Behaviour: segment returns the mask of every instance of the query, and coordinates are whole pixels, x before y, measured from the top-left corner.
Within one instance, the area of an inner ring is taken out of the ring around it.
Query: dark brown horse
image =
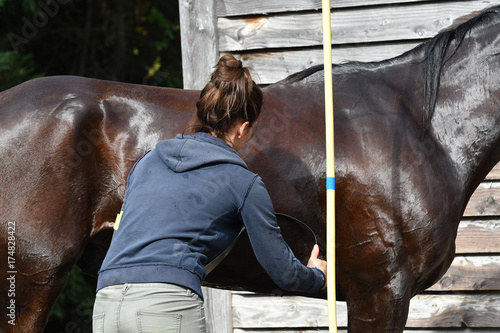
[[[500,7],[496,7],[395,59],[371,64],[352,63],[334,67],[336,168],[337,272],[348,305],[350,333],[401,332],[405,326],[410,298],[437,281],[449,267],[454,255],[454,241],[459,221],[469,198],[479,183],[500,158]],[[159,140],[173,137],[188,125],[199,92],[106,82],[76,77],[54,77],[30,81],[0,94],[0,185],[1,253],[7,253],[0,270],[0,305],[5,312],[0,319],[2,332],[40,332],[72,266],[78,261],[85,270],[96,271],[108,243],[112,222],[120,208],[128,172],[135,161]],[[242,153],[250,168],[262,176],[268,187],[277,211],[297,217],[314,228],[321,244],[325,244],[325,184],[323,71],[313,67],[265,89],[265,103],[255,138]],[[214,285],[268,292],[277,290],[251,259],[250,250],[242,243],[207,280]],[[300,257],[306,256],[311,246],[299,236],[290,234],[290,242]]]

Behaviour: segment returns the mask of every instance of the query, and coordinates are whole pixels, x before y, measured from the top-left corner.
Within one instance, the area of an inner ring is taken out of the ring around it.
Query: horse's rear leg
[[[1,333],[11,332],[30,333],[42,332],[46,324],[51,310],[67,281],[70,271],[80,255],[82,246],[77,230],[69,228],[69,224],[61,228],[61,224],[53,220],[45,219],[43,224],[37,221],[25,221],[17,223],[11,238],[13,245],[6,248],[9,239],[4,234],[0,236],[0,243],[5,251],[10,249],[11,262],[6,269],[0,271],[0,307],[8,312],[0,318]],[[15,220],[23,220],[19,218]]]
[[[16,274],[11,274],[15,279],[15,284],[9,286],[10,290],[15,290],[14,294],[10,293],[12,297],[2,298],[1,302],[3,309],[7,309],[7,316],[2,316],[0,327],[0,332],[5,333],[9,332],[24,333],[35,333],[42,332],[47,322],[51,310],[64,287],[71,267],[57,269],[38,272],[33,272],[28,274],[24,273],[19,269]],[[3,295],[9,295],[9,291],[2,291]],[[5,279],[2,277],[3,282],[8,276]],[[9,305],[12,309],[8,309]]]

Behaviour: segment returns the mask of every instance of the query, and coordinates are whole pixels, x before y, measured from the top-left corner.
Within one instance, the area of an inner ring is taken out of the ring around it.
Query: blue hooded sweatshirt
[[[187,136],[177,135],[174,139],[162,141],[134,165],[127,179],[127,188],[122,208],[123,214],[99,273],[97,290],[112,285],[127,283],[170,283],[187,287],[202,297],[201,285],[206,275],[205,266],[230,245],[237,236],[244,224],[257,259],[264,269],[278,286],[286,290],[315,293],[323,288],[323,276],[319,271],[302,265],[282,238],[270,197],[260,177],[250,171],[238,153],[222,140],[204,132]]]

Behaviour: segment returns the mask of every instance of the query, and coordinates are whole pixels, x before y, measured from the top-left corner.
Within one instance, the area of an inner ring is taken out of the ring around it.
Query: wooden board
[[[237,58],[241,59],[244,65],[252,68],[252,74],[256,82],[260,84],[271,84],[283,79],[292,74],[296,73],[313,66],[323,64],[323,50],[319,47],[309,48],[288,49],[283,51],[261,52],[248,52],[234,54]],[[405,42],[401,43],[380,44],[357,46],[334,46],[332,52],[333,63],[339,64],[351,61],[360,61],[364,62],[379,61],[395,57],[417,46],[420,42]]]
[[[302,11],[309,10],[318,10],[322,8],[322,0],[295,0],[291,1],[275,0],[256,0],[252,1],[244,0],[217,0],[217,12],[219,16],[249,15],[256,14],[266,14],[280,12]],[[330,7],[336,9],[340,8],[364,6],[369,5],[381,5],[428,1],[429,0],[336,0],[331,2]]]
[[[265,1],[261,0],[256,3],[238,0],[231,1],[215,0],[207,0],[199,3],[187,0],[179,0],[181,19],[181,37],[182,45],[184,89],[201,89],[208,79],[209,75],[219,56],[219,52],[224,51],[224,44],[219,48],[218,41],[226,32],[217,28],[217,15],[224,15],[224,9],[236,8],[243,13],[246,8],[257,8],[257,11],[270,12],[269,8],[274,6],[286,10],[288,6],[300,8],[320,8],[320,0],[302,0],[284,3],[280,0]],[[410,3],[404,7],[420,19],[420,14],[425,18],[426,10],[421,11],[417,4],[426,1],[416,0],[386,1],[376,0],[369,2],[359,0],[344,0],[335,5],[341,7],[386,4],[394,5],[390,10],[382,10],[388,6],[375,7],[375,10],[388,15],[381,24],[378,12],[371,13],[371,7],[351,8],[347,14],[343,11],[341,25],[347,25],[347,30],[334,31],[334,37],[342,35],[342,40],[349,45],[334,46],[333,59],[335,63],[351,61],[377,61],[394,57],[412,48],[425,39],[426,34],[411,40],[390,41],[381,44],[379,38],[369,39],[378,43],[374,45],[353,45],[356,41],[348,37],[363,34],[375,37],[379,34],[385,34],[384,30],[392,31],[387,24],[399,24],[397,19],[401,20],[403,16],[411,22],[405,13],[400,14],[401,5],[393,4]],[[299,28],[299,36],[288,39],[277,29],[274,37],[283,45],[283,49],[276,49],[250,54],[250,50],[245,48],[243,56],[246,65],[254,68],[256,81],[261,84],[271,84],[301,70],[323,62],[321,43],[321,33],[317,29],[321,29],[316,21],[312,39]],[[365,16],[372,17],[370,24],[374,26],[363,33],[358,25],[368,18]],[[302,40],[301,45],[315,45],[310,49],[297,49],[297,45],[290,42],[297,38]],[[432,24],[427,28],[432,30],[429,37],[445,26]],[[419,20],[414,20],[406,29],[415,33]],[[485,7],[495,2],[484,1],[477,6]],[[471,3],[469,11],[473,10],[478,1],[471,1],[466,7]],[[402,33],[396,32],[399,38],[405,38]],[[321,22],[319,11],[315,20]],[[451,20],[445,12],[444,20]],[[240,33],[253,33],[244,29]],[[264,36],[265,40],[272,41],[269,36]],[[439,6],[438,2],[426,5]],[[426,21],[432,21],[434,17],[429,17]],[[374,34],[375,29],[383,29]],[[268,47],[276,47],[272,42]],[[459,3],[455,1],[449,5]],[[244,46],[237,49],[243,50]],[[250,23],[250,27],[256,24]]]
[[[484,291],[491,290],[496,291],[500,290],[500,256],[457,256],[446,273],[438,282],[428,289],[428,291],[468,291],[472,290],[477,291]]]
[[[259,329],[240,329],[236,328],[231,332],[238,333],[329,333],[328,328],[318,329],[315,328],[310,330],[306,329],[284,329],[280,328],[276,329],[267,329],[263,331]],[[488,329],[472,329],[468,328],[456,329],[446,329],[428,330],[424,330],[408,328],[403,331],[403,333],[499,333]],[[341,329],[343,328],[337,330],[338,333],[348,333],[347,329]],[[217,332],[220,333],[228,333],[226,332]]]
[[[179,0],[181,39],[183,74],[184,89],[202,89],[208,80],[213,67],[217,62],[219,55],[217,40],[215,4],[215,0],[192,1],[188,0]]]
[[[465,20],[464,16],[471,17],[472,12],[481,10],[491,5],[482,0],[452,1],[445,6],[439,3],[422,3],[417,6],[371,7],[367,9],[361,8],[332,12],[332,44],[359,43],[368,43],[385,41],[410,40],[421,40],[433,37],[440,31],[455,23],[456,19]],[[322,21],[321,12],[316,13],[264,15],[248,17],[230,17],[218,19],[219,43],[219,51],[238,51],[256,49],[284,48],[322,45]]]
[[[468,217],[475,216],[496,216],[500,215],[500,182],[496,181],[487,181],[480,184],[471,197],[464,213],[464,216]]]
[[[465,325],[470,328],[495,327],[500,327],[500,317],[497,312],[500,307],[500,292],[476,295],[418,295],[411,300],[407,327],[421,328],[452,327],[460,328]],[[299,297],[275,297],[244,295],[233,294],[232,302],[233,306],[233,324],[235,329],[299,327],[303,328],[312,327],[328,327],[326,301]],[[337,302],[337,319],[338,327],[347,327],[347,312],[345,302]]]
[[[456,240],[456,254],[491,253],[500,253],[500,219],[496,217],[486,220],[468,219],[464,219],[460,222]]]
[[[205,299],[205,314],[206,320],[209,325],[207,325],[207,333],[221,333],[232,332],[233,325],[232,320],[231,301],[232,295],[231,291],[202,287],[202,291]]]
[[[302,297],[273,297],[249,295],[243,295],[233,294],[232,302],[233,308],[233,328],[269,328],[292,327],[327,327],[327,308],[326,301]],[[338,326],[346,327],[347,323],[347,311],[345,302],[337,302],[337,310]]]
[[[410,312],[406,327],[475,327],[500,327],[500,318],[499,314],[500,304],[500,293],[489,293],[478,295],[418,295],[410,302]]]
[[[500,180],[500,163],[494,167],[486,177],[487,180]]]

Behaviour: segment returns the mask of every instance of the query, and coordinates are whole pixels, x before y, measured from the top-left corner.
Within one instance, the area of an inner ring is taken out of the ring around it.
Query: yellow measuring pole
[[[328,266],[327,267],[327,286],[329,332],[337,332],[336,304],[335,265],[335,178],[334,155],[334,128],[333,105],[333,90],[332,67],[331,26],[330,0],[323,0],[322,4],[323,30],[324,68],[325,105],[326,143],[326,177],[327,199],[326,197],[327,225],[327,250],[326,248]]]

